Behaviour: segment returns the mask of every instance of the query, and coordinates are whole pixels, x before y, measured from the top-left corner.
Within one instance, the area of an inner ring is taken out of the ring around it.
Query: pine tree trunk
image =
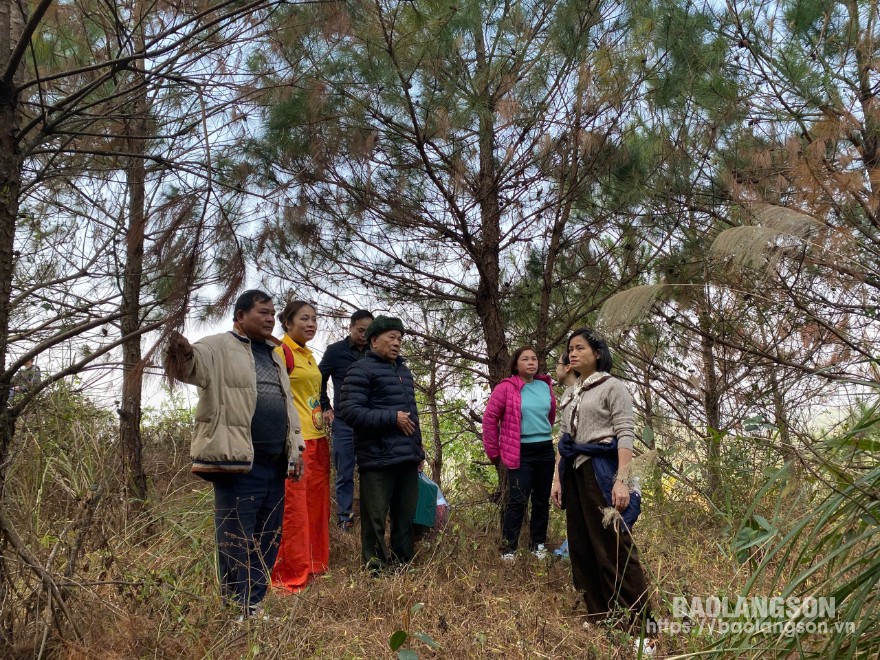
[[[790,463],[790,478],[785,490],[791,492],[799,488],[802,474],[798,453],[792,441],[787,409],[783,392],[778,380],[777,372],[772,371],[770,377],[770,385],[772,394],[774,415],[774,424],[778,431],[778,437],[779,449],[784,461]]]
[[[479,137],[479,152],[478,195],[481,220],[481,232],[475,260],[479,273],[479,282],[476,294],[476,308],[483,332],[487,350],[489,385],[494,388],[507,374],[509,355],[501,310],[499,253],[501,236],[500,225],[500,208],[495,155],[496,138],[494,120],[495,99],[488,87],[483,90],[486,109],[480,116]],[[488,67],[482,32],[478,30],[475,35],[476,41],[478,79],[490,80],[488,73],[479,73]]]
[[[719,429],[721,425],[720,398],[715,362],[714,347],[715,343],[711,336],[710,321],[706,313],[702,313],[698,316],[701,329],[701,356],[703,376],[703,401],[706,418],[707,465],[706,470],[708,496],[714,500],[719,493],[721,484],[720,441]]]
[[[19,196],[21,184],[21,156],[15,133],[19,123],[18,102],[15,75],[0,79],[0,363],[2,370],[0,377],[0,404],[6,404],[13,375],[6,372],[6,360],[8,349],[8,334],[12,280],[15,267],[14,240],[19,209]],[[14,4],[8,0],[0,0],[0,74],[7,69],[12,54],[21,32],[20,14]],[[5,437],[0,443],[0,471],[5,464]],[[0,498],[2,498],[2,481],[0,481]]]
[[[14,134],[19,124],[18,101],[15,72],[11,71],[3,75],[9,66],[13,52],[22,34],[21,14],[17,6],[9,0],[0,0],[0,508],[4,507],[6,478],[15,432],[15,420],[7,405],[13,375],[7,368],[8,336],[12,282],[15,265],[14,252],[14,239],[19,208],[19,196],[21,184],[21,154]],[[0,610],[4,610],[8,592],[9,578],[5,561],[7,544],[5,534],[0,540]],[[12,617],[5,617],[0,627],[0,639],[12,639]]]
[[[132,116],[126,122],[128,152],[132,154],[128,159],[126,170],[129,209],[126,236],[126,259],[123,284],[121,330],[123,338],[123,371],[122,400],[120,410],[120,439],[126,482],[130,497],[141,500],[146,497],[147,486],[142,457],[142,441],[141,432],[143,371],[140,334],[141,318],[140,298],[143,272],[145,229],[145,162],[147,127],[147,88],[142,75],[137,73],[133,84],[140,86],[132,108]]]
[[[440,419],[437,400],[438,389],[437,378],[437,363],[431,355],[431,368],[429,385],[427,395],[427,400],[431,422],[433,454],[430,459],[432,471],[432,478],[442,492],[442,478],[441,474],[443,462],[443,457],[440,427]]]
[[[647,365],[643,365],[642,374],[642,390],[644,402],[644,427],[649,430],[649,435],[647,439],[647,445],[649,450],[656,450],[656,443],[654,433],[655,422],[653,390],[651,386],[651,375],[650,370]]]

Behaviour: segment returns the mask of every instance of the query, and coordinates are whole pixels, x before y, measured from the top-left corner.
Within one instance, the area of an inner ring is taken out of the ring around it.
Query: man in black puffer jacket
[[[364,358],[354,363],[347,372],[343,383],[338,413],[353,430],[353,439],[360,480],[360,504],[362,559],[367,568],[377,573],[393,562],[407,563],[413,559],[413,519],[418,498],[418,465],[424,458],[412,374],[399,355],[404,328],[400,319],[378,315],[366,330],[366,338],[370,348]],[[385,520],[391,512],[391,553],[385,545]]]

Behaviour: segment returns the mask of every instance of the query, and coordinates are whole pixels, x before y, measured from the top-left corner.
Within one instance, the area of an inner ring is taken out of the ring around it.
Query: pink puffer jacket
[[[492,392],[486,407],[482,423],[482,431],[484,448],[488,458],[494,462],[500,456],[503,463],[508,469],[518,469],[520,465],[520,442],[522,418],[521,409],[521,391],[526,383],[520,376],[515,375],[502,380]],[[552,387],[552,381],[550,376],[539,374],[534,377],[546,383],[550,389],[551,405],[548,417],[551,425],[555,422],[556,402]]]

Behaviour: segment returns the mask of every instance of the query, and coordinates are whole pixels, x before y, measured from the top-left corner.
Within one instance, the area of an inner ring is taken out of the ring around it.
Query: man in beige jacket
[[[196,423],[191,447],[192,471],[214,484],[215,522],[221,592],[224,602],[241,611],[240,619],[257,615],[270,582],[269,576],[277,554],[284,506],[285,478],[299,479],[302,473],[301,453],[303,445],[300,421],[293,405],[285,359],[274,350],[276,344],[273,335],[275,312],[271,297],[263,291],[250,290],[243,293],[235,302],[233,331],[207,337],[191,345],[181,333],[172,333],[165,351],[164,366],[169,377],[198,387],[199,399],[195,415]]]

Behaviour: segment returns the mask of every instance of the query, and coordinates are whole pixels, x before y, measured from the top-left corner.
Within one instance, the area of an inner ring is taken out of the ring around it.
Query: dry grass
[[[77,479],[58,470],[50,479],[46,467],[56,465],[36,443],[24,445],[17,474],[13,490],[17,503],[33,502],[35,491],[43,491],[40,520],[25,504],[13,514],[27,542],[62,581],[69,568],[63,562],[71,539],[86,537],[66,589],[67,605],[83,637],[76,641],[69,622],[54,623],[45,601],[45,591],[29,570],[13,560],[10,565],[16,581],[12,614],[15,621],[14,646],[0,649],[3,658],[127,659],[137,658],[395,658],[388,640],[399,628],[426,635],[440,646],[435,650],[413,636],[407,645],[422,658],[629,658],[632,638],[613,627],[583,629],[583,610],[576,610],[568,563],[558,560],[540,561],[525,553],[512,566],[500,562],[498,512],[494,504],[455,502],[445,533],[422,545],[409,571],[374,579],[359,568],[359,536],[331,530],[331,570],[297,595],[272,592],[265,603],[274,620],[238,625],[221,607],[213,570],[212,498],[209,485],[188,473],[184,452],[173,452],[167,443],[152,446],[148,461],[154,499],[138,509],[120,498],[114,445],[94,445],[85,431],[58,441],[68,454],[90,446],[92,468]],[[746,579],[730,556],[720,521],[692,502],[658,502],[650,497],[635,532],[653,586],[657,615],[668,616],[670,596],[735,593]],[[108,489],[86,531],[70,524],[91,481],[104,484]],[[707,640],[679,636],[662,640],[662,655],[699,650]],[[564,536],[563,512],[553,511],[550,541],[561,542]],[[59,537],[37,535],[64,528]]]
[[[454,511],[446,532],[438,538],[422,545],[410,571],[374,579],[359,569],[357,535],[331,531],[331,571],[297,594],[270,593],[265,609],[277,619],[237,625],[220,606],[212,574],[210,506],[207,487],[187,476],[180,476],[186,485],[170,489],[164,499],[155,503],[156,515],[144,512],[151,524],[131,525],[129,539],[114,539],[114,568],[102,575],[125,584],[83,586],[71,605],[85,636],[81,643],[56,642],[49,655],[64,658],[394,658],[388,639],[399,628],[427,635],[440,646],[436,651],[411,636],[409,645],[420,657],[455,658],[511,657],[520,658],[606,658],[630,651],[630,637],[614,629],[583,629],[567,563],[558,560],[540,561],[525,553],[512,567],[499,562],[496,509],[488,504]],[[666,594],[727,592],[735,575],[730,564],[718,558],[717,533],[704,512],[668,505],[662,510],[648,510],[636,532],[657,591],[655,601],[664,614]],[[687,651],[699,646],[699,640],[664,639],[664,652]],[[416,602],[424,605],[410,616]]]

